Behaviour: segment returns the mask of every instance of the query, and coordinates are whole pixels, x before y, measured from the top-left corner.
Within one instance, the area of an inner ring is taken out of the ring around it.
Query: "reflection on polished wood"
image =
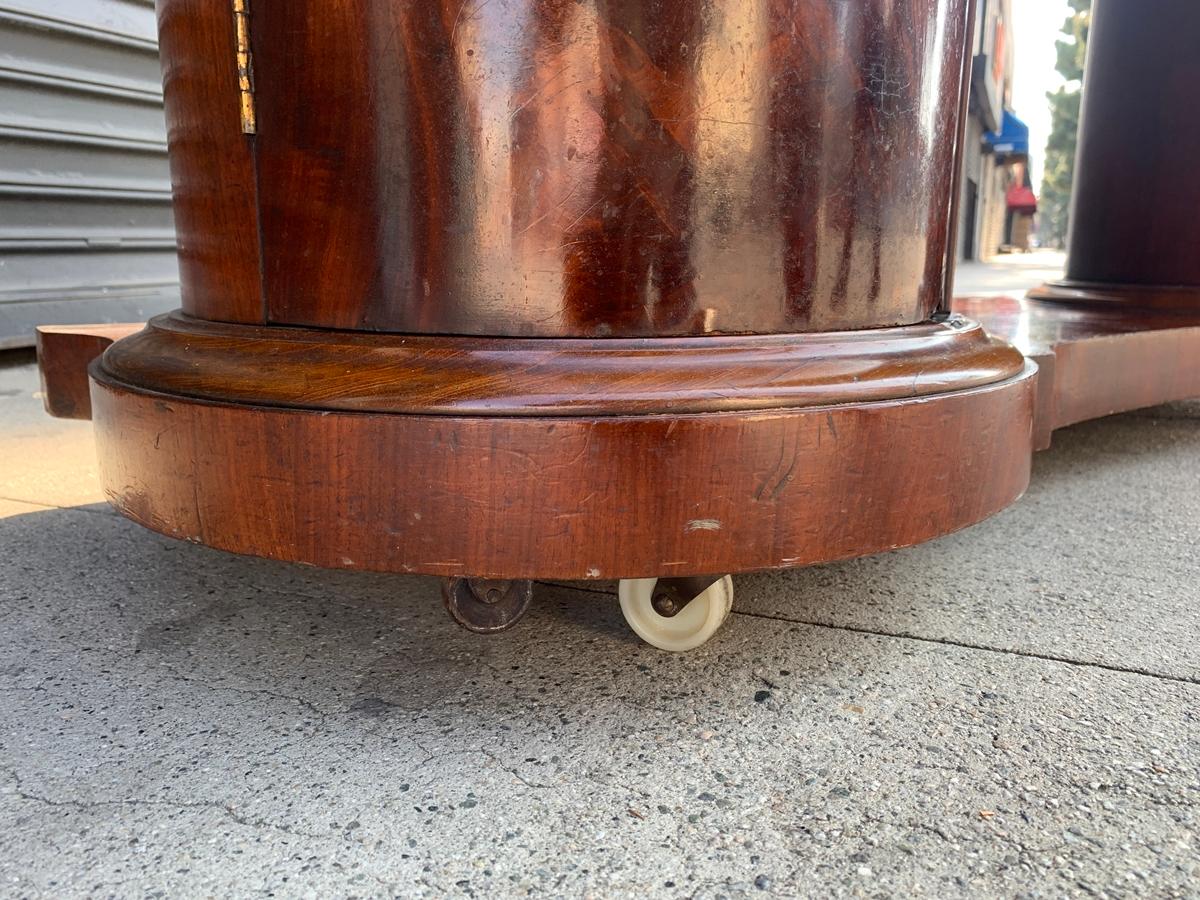
[[[1024,301],[956,301],[955,309],[980,318],[991,332],[1012,341],[1041,366],[1036,442],[1048,444],[1050,430],[1074,422],[1167,401],[1200,396],[1200,169],[1200,117],[1195,116],[1194,101],[1200,90],[1200,57],[1194,48],[1200,31],[1200,3],[1145,4],[1136,0],[1104,0],[1095,4],[1089,31],[1066,279],[1039,287]]]
[[[818,331],[919,323],[942,302],[969,5],[967,0],[859,0],[851,4],[787,0],[502,0],[473,6],[457,0],[363,0],[332,5],[316,0],[252,4],[258,112],[257,164],[267,304],[270,322],[405,332],[535,336],[630,336]]]
[[[1109,306],[1076,306],[1025,298],[955,298],[952,309],[979,322],[990,334],[1012,344],[1039,367],[1034,436],[1035,449],[1049,447],[1051,431],[1070,424],[1166,402],[1200,396],[1200,313],[1178,314]]]
[[[210,400],[298,408],[434,415],[650,415],[781,408],[925,397],[1000,382],[1021,374],[1025,359],[1011,346],[988,336],[978,325],[960,318],[899,329],[874,329],[806,335],[761,335],[656,339],[502,339],[419,335],[407,337],[275,327],[250,329],[172,315],[152,319],[145,331],[122,342],[105,355],[104,370],[114,379],[146,390]]]

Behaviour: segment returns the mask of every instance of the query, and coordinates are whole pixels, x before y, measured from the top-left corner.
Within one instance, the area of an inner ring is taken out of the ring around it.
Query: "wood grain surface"
[[[116,341],[141,331],[144,325],[138,324],[42,325],[36,328],[37,354],[44,408],[49,415],[56,418],[91,419],[91,409],[88,370],[91,363]]]
[[[234,22],[231,0],[159,0],[158,9],[159,32],[183,309],[190,314],[228,322],[261,322],[265,319],[251,138],[241,132],[235,55]]]
[[[620,415],[781,408],[929,396],[998,382],[1019,374],[1025,362],[1020,353],[963,318],[899,328],[789,335],[632,339],[479,338],[424,335],[406,336],[217,324],[172,314],[152,320],[144,331],[116,345],[105,355],[105,371],[121,382],[156,392],[255,405],[441,415]]]
[[[256,151],[266,297],[270,322],[413,333],[589,337],[821,331],[918,323],[943,305],[954,164],[959,141],[969,0],[604,0],[364,0],[251,3],[258,130]]]
[[[220,0],[159,0],[186,313],[158,319],[92,363],[92,406],[105,490],[117,509],[157,531],[217,548],[325,566],[493,578],[599,578],[704,574],[802,565],[914,544],[979,521],[1015,500],[1029,479],[1035,371],[1018,353],[961,318],[944,319],[955,162],[961,152],[970,0],[382,0],[249,4],[256,136],[241,135],[231,8]]]
[[[978,321],[992,335],[1010,343],[1039,366],[1035,427],[1035,449],[1048,448],[1052,431],[1078,422],[1163,403],[1200,396],[1200,307],[1194,313],[1169,312],[1113,301],[1094,304],[1051,302],[1030,298],[963,298],[954,299],[953,310]]]
[[[1013,502],[1027,486],[1030,462],[1034,369],[994,385],[927,398],[786,410],[629,417],[493,417],[384,415],[228,405],[138,391],[112,380],[99,361],[92,366],[94,415],[103,488],[118,510],[157,532],[227,550],[330,567],[504,578],[606,578],[734,572],[809,564],[913,544],[972,524]]]

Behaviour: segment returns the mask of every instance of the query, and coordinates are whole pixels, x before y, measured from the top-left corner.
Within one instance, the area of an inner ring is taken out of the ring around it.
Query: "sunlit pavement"
[[[487,639],[459,631],[442,609],[435,579],[323,571],[233,556],[162,538],[113,515],[100,501],[88,423],[54,421],[41,414],[33,365],[10,355],[0,370],[0,784],[0,883],[6,896],[376,896],[401,895],[702,896],[1186,896],[1196,892],[1200,648],[1200,403],[1178,404],[1065,429],[1036,460],[1033,487],[1017,505],[979,526],[914,549],[808,570],[736,578],[735,614],[715,640],[692,655],[670,656],[638,643],[623,625],[611,586],[538,586],[534,611],[513,631]]]
[[[1031,252],[999,255],[984,261],[958,262],[956,269],[953,293],[957,296],[1021,295],[1026,291],[1043,283],[1062,278],[1065,264],[1065,255],[1062,251],[1036,250]]]

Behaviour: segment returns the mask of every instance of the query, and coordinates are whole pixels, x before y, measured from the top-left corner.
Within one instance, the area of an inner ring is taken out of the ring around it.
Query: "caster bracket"
[[[446,579],[443,584],[443,600],[451,616],[463,627],[472,632],[483,634],[497,633],[513,626],[526,612],[532,597],[532,581],[456,577]]]
[[[693,600],[722,578],[722,575],[705,575],[703,576],[671,577],[657,579],[651,601],[652,607],[659,615],[669,618],[676,616]]]

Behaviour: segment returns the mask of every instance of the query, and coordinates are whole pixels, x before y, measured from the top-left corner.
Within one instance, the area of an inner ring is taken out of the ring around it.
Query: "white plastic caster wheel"
[[[619,582],[619,599],[624,618],[637,635],[652,646],[672,652],[682,652],[701,646],[713,636],[729,615],[733,597],[733,589],[731,577],[727,575],[714,583],[673,617],[662,616],[652,606],[652,596],[658,578],[624,579]]]

